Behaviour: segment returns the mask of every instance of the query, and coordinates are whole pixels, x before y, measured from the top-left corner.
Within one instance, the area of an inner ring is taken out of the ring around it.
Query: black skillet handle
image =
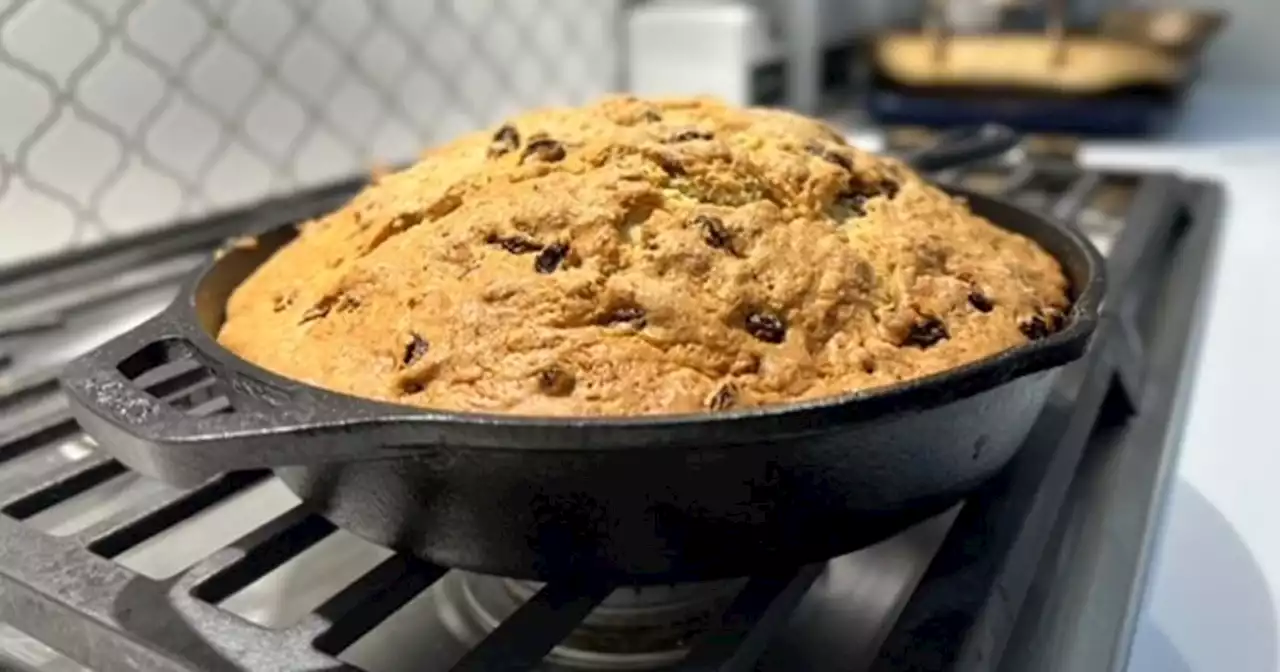
[[[997,124],[984,124],[980,126],[957,128],[941,134],[935,143],[930,147],[905,154],[901,159],[919,171],[928,173],[945,170],[998,157],[1017,147],[1022,137],[1011,128]]]
[[[335,402],[282,379],[269,381],[215,363],[202,356],[185,321],[174,317],[171,309],[69,363],[60,378],[79,424],[110,454],[138,472],[182,485],[194,485],[225,471],[283,466],[353,458],[353,452],[361,459],[383,457],[378,448],[339,438],[348,431],[380,422],[395,412],[362,414],[335,408]]]

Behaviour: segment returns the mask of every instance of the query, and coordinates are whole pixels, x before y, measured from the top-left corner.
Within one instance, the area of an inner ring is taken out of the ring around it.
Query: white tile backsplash
[[[265,197],[361,173],[374,163],[409,161],[422,148],[531,106],[579,103],[616,88],[619,54],[615,39],[622,0],[437,0],[275,0],[0,0],[0,265],[173,223],[176,217],[239,206]]]
[[[187,80],[193,93],[226,115],[234,117],[239,113],[246,101],[260,85],[265,73],[242,48],[233,44],[223,36],[213,37],[212,42],[192,64]]]
[[[157,169],[135,154],[129,158],[121,170],[119,179],[108,188],[98,207],[101,224],[100,228],[109,236],[123,235],[163,225],[172,221],[181,211],[184,198],[180,184],[168,174]],[[0,219],[0,227],[7,226],[7,220]],[[90,231],[96,227],[81,227]]]
[[[160,103],[167,86],[161,74],[125,52],[119,44],[112,44],[97,65],[85,75],[77,91],[79,99],[86,107],[129,134],[137,132],[145,119]]]
[[[296,39],[291,42],[284,52],[279,63],[279,76],[304,95],[309,102],[321,105],[325,102],[333,84],[340,74],[341,61],[336,51],[319,38],[314,32],[309,31],[299,33]]]
[[[221,134],[217,120],[197,103],[190,94],[179,92],[165,103],[161,112],[148,127],[145,137],[145,146],[158,160],[175,173],[192,181],[197,180],[205,163],[210,161]]]
[[[97,191],[101,189],[123,160],[124,149],[119,142],[93,124],[86,121],[69,108],[64,108],[59,116],[43,135],[42,141],[32,147],[27,166],[30,177],[43,182],[53,184],[80,203],[88,203]]]
[[[33,188],[24,176],[9,174],[5,184],[5,198],[0,200],[0,224],[4,229],[3,244],[0,248],[0,255],[33,256],[56,252],[72,244],[76,234],[76,219],[72,210],[48,195]]]
[[[166,63],[178,63],[190,57],[212,29],[205,17],[189,2],[175,2],[171,0],[146,0],[130,13],[126,26],[127,34],[148,52]],[[32,4],[37,6],[49,2],[57,2],[62,0],[34,0]]]
[[[272,166],[237,143],[232,145],[216,159],[205,179],[212,206],[223,208],[262,198],[267,195],[272,173]]]
[[[307,114],[302,105],[295,97],[285,92],[275,83],[268,83],[252,102],[243,119],[243,129],[246,136],[276,159],[285,157],[302,132]]]
[[[240,2],[234,4],[226,16],[227,26],[226,33],[237,35],[245,46],[263,58],[272,59],[277,55],[296,22],[287,4],[282,2]]]
[[[28,76],[15,69],[0,68],[0,91],[4,91],[4,104],[0,105],[0,156],[12,157],[24,140],[32,136],[43,122],[47,121],[49,113],[54,109],[54,98],[56,94],[42,87]]]
[[[86,61],[103,40],[102,32],[91,16],[62,0],[26,3],[3,27],[3,40],[13,55],[26,61],[36,68],[60,81],[66,80],[75,68]],[[55,43],[59,47],[55,50],[48,48]]]
[[[296,155],[293,167],[299,183],[306,185],[318,184],[340,178],[347,172],[344,167],[359,164],[359,158],[349,147],[332,133],[324,129],[314,129],[306,138]]]
[[[313,16],[313,20],[317,27],[335,39],[343,46],[349,49],[354,49],[360,46],[361,38],[374,19],[370,6],[365,3],[346,0],[316,0],[317,7]]]

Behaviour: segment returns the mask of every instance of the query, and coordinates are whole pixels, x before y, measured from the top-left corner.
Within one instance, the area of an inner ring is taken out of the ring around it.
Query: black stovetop
[[[979,494],[949,512],[877,546],[815,566],[712,584],[619,589],[593,609],[599,599],[568,583],[543,586],[446,570],[369,544],[310,514],[268,473],[232,473],[184,491],[134,474],[99,451],[70,417],[54,379],[60,362],[157,311],[176,291],[175,282],[228,237],[257,224],[300,220],[329,210],[360,186],[352,182],[100,248],[0,272],[0,620],[95,670],[365,670],[612,669],[958,671],[1025,669],[1044,633],[1071,627],[1070,613],[1090,613],[1095,625],[1114,620],[1111,662],[1123,655],[1142,583],[1153,520],[1134,530],[1133,549],[1112,587],[1129,595],[1103,616],[1059,580],[1087,540],[1074,521],[1089,503],[1083,484],[1112,453],[1160,464],[1179,428],[1178,403],[1218,226],[1219,189],[1168,175],[1082,170],[1060,153],[940,175],[1054,213],[1086,231],[1108,258],[1110,286],[1103,324],[1088,356],[1060,371],[1053,395],[1017,458]],[[0,664],[55,670],[51,652],[5,653],[7,634],[0,628]],[[1138,500],[1157,507],[1161,480],[1152,465]]]

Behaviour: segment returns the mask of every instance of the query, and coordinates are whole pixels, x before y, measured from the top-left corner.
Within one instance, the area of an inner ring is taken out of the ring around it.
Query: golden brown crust
[[[539,415],[626,415],[723,409],[832,395],[918,377],[970,362],[1042,335],[1068,305],[1067,282],[1055,260],[1029,240],[993,226],[898,163],[847,146],[839,135],[817,122],[783,111],[730,108],[711,100],[646,101],[614,97],[583,109],[538,110],[430,151],[408,170],[382,176],[339,211],[304,225],[298,239],[275,254],[232,294],[219,340],[238,355],[288,377],[355,395],[433,408]]]

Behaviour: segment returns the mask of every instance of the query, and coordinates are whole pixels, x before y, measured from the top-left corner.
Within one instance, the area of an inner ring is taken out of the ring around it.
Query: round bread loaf
[[[622,415],[712,411],[842,394],[944,371],[1044,336],[1057,328],[1069,303],[1068,282],[1055,259],[1029,240],[972,215],[964,203],[925,182],[902,163],[849,147],[840,135],[816,121],[785,111],[734,108],[706,99],[649,101],[619,96],[582,108],[533,111],[425,153],[415,166],[380,177],[337,212],[302,225],[299,236],[272,256],[231,295],[219,340],[231,352],[284,376],[352,395],[430,408],[545,416]]]

